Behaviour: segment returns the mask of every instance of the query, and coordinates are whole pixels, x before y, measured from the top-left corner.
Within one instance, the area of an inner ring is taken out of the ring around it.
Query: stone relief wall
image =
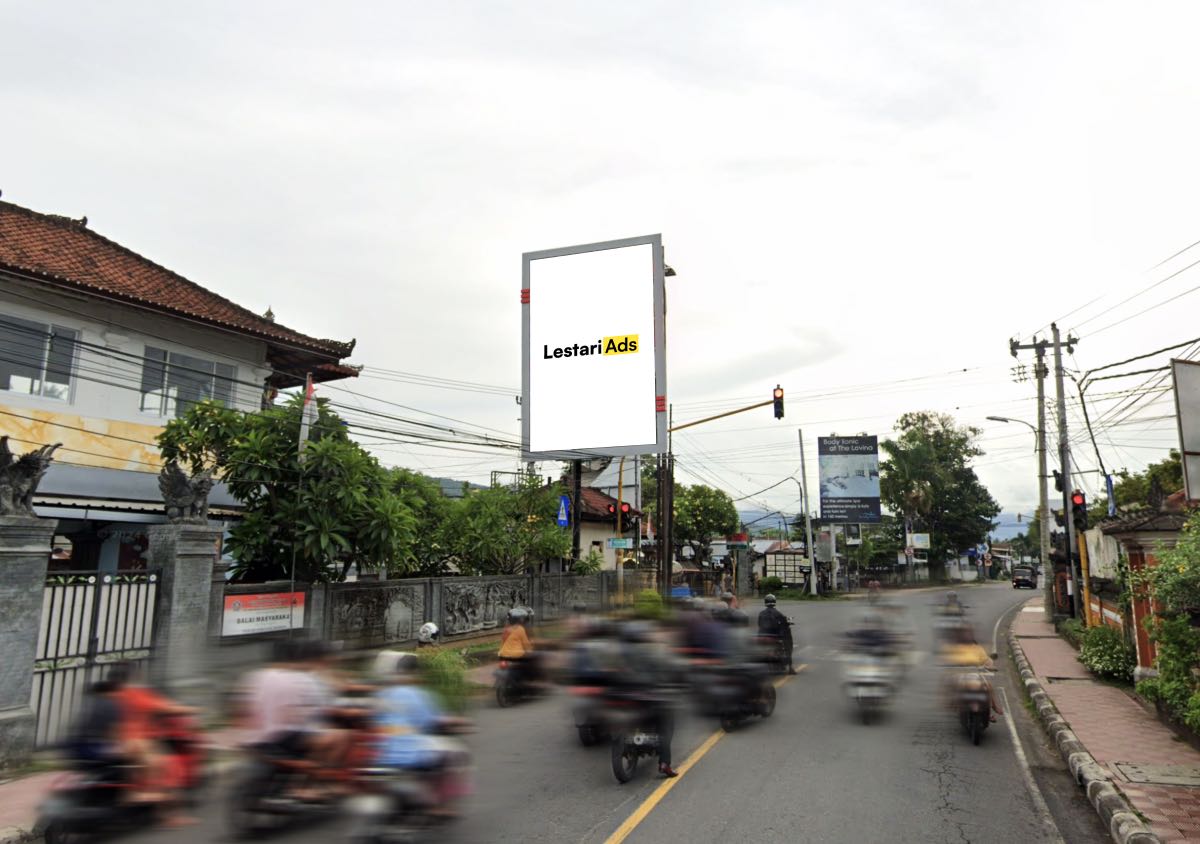
[[[416,639],[416,632],[425,619],[425,585],[424,581],[408,582],[386,581],[378,584],[341,584],[331,593],[329,630],[331,639],[345,642],[347,646],[360,647],[383,645]]]
[[[441,628],[443,636],[452,636],[502,626],[507,612],[516,606],[531,606],[530,579],[523,577],[448,579],[440,581],[442,614]]]
[[[330,584],[323,624],[318,621],[317,628],[326,631],[329,638],[352,648],[378,647],[414,641],[421,623],[432,620],[440,626],[442,637],[451,638],[502,627],[508,610],[516,606],[533,607],[538,621],[550,621],[566,617],[578,603],[592,611],[606,610],[609,596],[615,595],[614,580],[605,584],[605,575],[567,575],[441,578],[430,580],[402,580]],[[642,578],[626,576],[626,590],[644,588]]]

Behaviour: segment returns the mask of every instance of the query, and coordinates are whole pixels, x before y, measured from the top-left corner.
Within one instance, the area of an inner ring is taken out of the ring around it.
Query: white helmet
[[[438,639],[440,635],[440,631],[437,625],[432,622],[426,622],[419,628],[418,632],[417,639],[420,644],[427,645],[435,643]]]

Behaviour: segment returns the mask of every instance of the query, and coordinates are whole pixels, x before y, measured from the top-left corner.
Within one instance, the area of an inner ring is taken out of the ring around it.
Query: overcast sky
[[[368,368],[349,388],[372,398],[323,393],[382,412],[381,398],[517,434],[522,252],[661,231],[676,277],[669,280],[669,380],[677,421],[766,397],[778,381],[788,390],[787,419],[777,423],[766,409],[676,437],[683,482],[714,482],[739,498],[798,471],[797,425],[814,455],[816,435],[888,432],[904,410],[937,409],[984,429],[979,473],[1010,516],[1036,508],[1034,439],[1026,428],[985,421],[989,414],[1035,420],[1032,383],[1012,383],[1008,338],[1028,338],[1056,317],[1082,339],[1069,366],[1082,371],[1194,337],[1200,291],[1138,314],[1200,284],[1200,266],[1145,289],[1200,258],[1200,247],[1149,269],[1200,238],[1197,206],[1200,55],[1193,49],[1200,8],[1190,3],[711,3],[291,3],[0,3],[4,48],[0,53],[0,186],[5,200],[46,212],[88,216],[91,228],[238,302],[315,336],[359,340],[353,361]],[[1136,470],[1175,443],[1170,393],[1143,393],[1090,403],[1106,468]],[[376,452],[386,462],[476,481],[516,459],[391,444]],[[509,388],[484,392],[428,388],[381,378],[378,368]],[[797,510],[796,486],[788,482],[744,504]],[[1097,383],[1095,395],[1145,386],[1145,376]],[[613,413],[601,395],[580,413]],[[1079,459],[1090,470],[1097,458],[1081,441]],[[1128,369],[1162,365],[1165,355]]]

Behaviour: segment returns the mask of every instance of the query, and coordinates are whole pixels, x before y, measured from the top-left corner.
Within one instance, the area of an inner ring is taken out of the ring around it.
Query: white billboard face
[[[664,353],[662,347],[662,264],[660,239],[656,236],[525,255],[525,368],[523,380],[523,443],[526,456],[535,459],[566,459],[596,455],[636,454],[659,451],[665,432],[665,396]]]

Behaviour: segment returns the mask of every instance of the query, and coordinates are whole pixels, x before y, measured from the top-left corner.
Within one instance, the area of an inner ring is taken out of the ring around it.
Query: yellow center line
[[[636,828],[701,758],[711,750],[726,734],[724,730],[719,729],[707,738],[682,764],[678,769],[678,777],[664,780],[651,794],[621,825],[610,837],[605,840],[604,844],[621,844]],[[792,675],[786,675],[773,682],[777,689],[793,679]],[[796,666],[797,674],[807,668],[806,663]]]

